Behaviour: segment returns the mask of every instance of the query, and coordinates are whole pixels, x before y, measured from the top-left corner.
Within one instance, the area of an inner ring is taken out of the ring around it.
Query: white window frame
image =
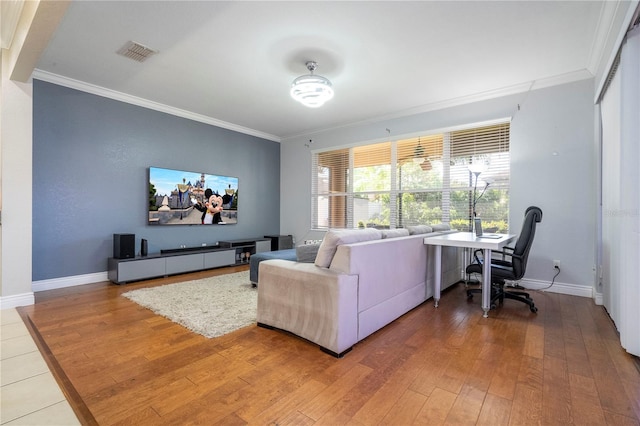
[[[390,213],[388,227],[392,229],[403,226],[397,223],[398,214],[397,207],[398,198],[401,193],[418,193],[441,192],[441,216],[440,220],[444,223],[450,223],[452,205],[451,196],[453,191],[473,191],[473,177],[465,188],[451,186],[451,136],[454,132],[477,129],[498,125],[506,125],[510,127],[509,119],[491,121],[435,133],[442,136],[442,186],[435,189],[431,188],[420,188],[408,190],[398,188],[397,176],[398,166],[398,139],[379,143],[391,143],[390,164],[390,189],[386,191],[354,191],[354,148],[378,145],[374,144],[364,144],[351,147],[318,151],[312,152],[311,229],[321,229],[340,228],[351,229],[357,227],[354,218],[354,200],[358,195],[363,196],[388,195]],[[318,170],[319,157],[322,153],[343,152],[348,149],[348,166],[347,175],[345,180],[346,190],[341,192],[322,191],[319,187]],[[325,224],[319,217],[320,200],[325,197],[329,200],[333,197],[344,197],[345,210],[336,209],[344,214],[344,218],[339,218],[342,223],[337,224],[335,219],[331,219],[330,207],[327,208],[327,220]],[[493,185],[491,189],[504,189],[508,193],[510,185],[510,176],[505,184]],[[433,136],[434,132],[424,132],[424,134]],[[510,165],[507,165],[507,174],[510,174]],[[478,193],[483,189],[484,185],[478,188]],[[509,152],[508,148],[505,152]]]

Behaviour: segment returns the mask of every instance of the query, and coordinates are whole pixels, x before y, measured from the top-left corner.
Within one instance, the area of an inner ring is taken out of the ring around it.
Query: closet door
[[[619,66],[601,102],[602,134],[602,277],[603,303],[615,323],[620,334],[621,344],[628,352],[640,356],[640,286],[638,282],[638,272],[640,253],[640,161],[640,27],[636,28],[628,33],[621,49]]]
[[[619,291],[620,302],[619,307],[620,311],[618,328],[622,346],[629,352],[640,356],[640,286],[638,282],[638,275],[640,255],[640,96],[640,27],[636,27],[633,31],[629,32],[621,53],[620,73],[621,83],[620,169],[621,182],[620,197],[621,218],[620,216],[621,248],[620,268],[621,272]]]
[[[602,180],[601,184],[602,188],[602,279],[603,305],[617,326],[619,322],[619,294],[620,272],[618,264],[621,255],[620,244],[621,233],[619,218],[621,180],[620,169],[620,76],[617,71],[601,102],[602,136]]]

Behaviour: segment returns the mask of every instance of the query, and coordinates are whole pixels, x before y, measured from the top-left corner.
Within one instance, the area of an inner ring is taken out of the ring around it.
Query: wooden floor
[[[49,360],[50,366],[83,424],[184,425],[188,424],[341,425],[477,424],[490,425],[640,425],[640,374],[633,358],[620,347],[619,339],[606,313],[588,298],[533,292],[539,312],[533,315],[526,306],[511,300],[483,319],[478,298],[468,303],[462,283],[444,293],[438,309],[430,300],[356,345],[342,360],[321,352],[315,345],[284,332],[250,326],[222,337],[207,340],[120,296],[123,291],[248,269],[236,267],[118,286],[107,282],[36,293],[36,305],[18,309]]]

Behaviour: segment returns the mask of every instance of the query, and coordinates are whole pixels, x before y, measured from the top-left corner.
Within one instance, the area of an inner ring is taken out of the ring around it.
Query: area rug
[[[221,336],[256,322],[257,302],[257,289],[253,288],[249,280],[249,271],[235,273],[156,287],[132,290],[121,295],[191,330],[208,338]]]

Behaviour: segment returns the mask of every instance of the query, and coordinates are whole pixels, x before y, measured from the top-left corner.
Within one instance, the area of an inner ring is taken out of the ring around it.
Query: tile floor
[[[0,425],[36,425],[40,426],[51,425],[81,425],[58,385],[16,309],[1,310],[0,324],[1,328],[0,366],[1,387],[0,392]]]

